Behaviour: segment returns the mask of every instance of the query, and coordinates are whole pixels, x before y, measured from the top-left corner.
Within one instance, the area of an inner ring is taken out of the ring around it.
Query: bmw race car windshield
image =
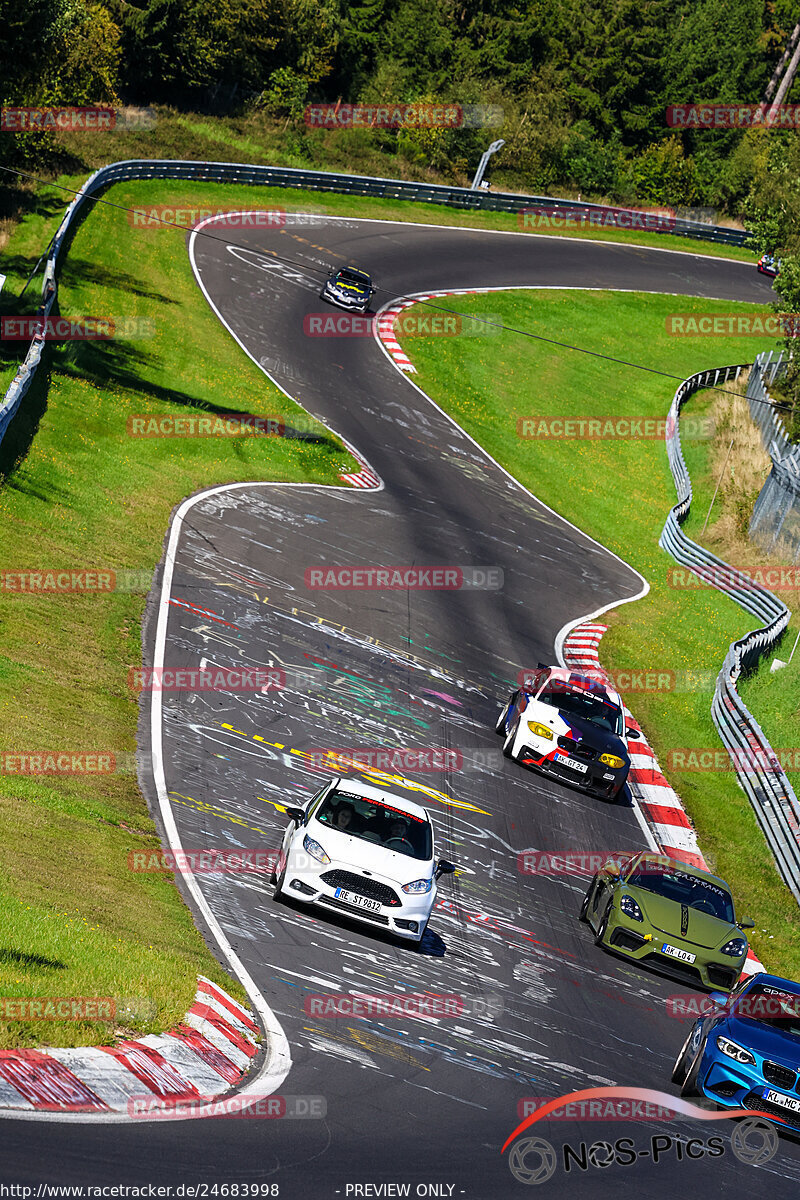
[[[318,821],[348,835],[416,859],[428,861],[433,857],[431,825],[427,820],[363,796],[355,791],[337,789],[329,793],[315,815]]]
[[[734,911],[730,895],[723,889],[710,881],[678,871],[655,869],[651,865],[636,871],[626,880],[627,886],[636,887],[663,896],[680,904],[718,918],[731,924],[735,923]]]
[[[601,729],[617,734],[621,733],[622,714],[618,706],[609,702],[606,698],[589,691],[569,691],[557,689],[545,689],[537,698],[539,702],[556,707],[563,713],[583,718]]]
[[[800,1042],[800,996],[766,985],[755,984],[731,1004],[732,1015],[739,1019],[751,1020],[778,1030],[795,1038]]]

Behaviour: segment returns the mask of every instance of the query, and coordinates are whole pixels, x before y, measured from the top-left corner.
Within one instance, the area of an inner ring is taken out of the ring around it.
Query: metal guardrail
[[[49,316],[56,296],[55,268],[70,227],[89,198],[115,182],[163,178],[296,188],[433,203],[467,209],[514,212],[541,205],[564,211],[579,209],[605,213],[618,212],[619,208],[549,197],[516,195],[374,177],[249,164],[171,160],[126,160],[101,168],[91,176],[69,206],[51,247],[46,266],[42,305],[38,315]],[[41,360],[43,340],[35,337],[24,361],[0,405],[0,441],[17,411]],[[677,218],[674,229],[666,233],[740,246],[747,240],[747,232]]]
[[[685,536],[680,527],[690,511],[692,496],[691,482],[682,453],[679,432],[680,409],[697,390],[736,378],[746,367],[740,365],[699,373],[684,381],[676,391],[669,411],[666,440],[668,456],[679,500],[669,514],[658,544],[681,563],[722,591],[762,622],[763,626],[731,644],[716,682],[710,713],[776,861],[780,875],[800,905],[800,804],[762,729],[742,701],[735,686],[743,670],[750,669],[784,632],[791,614],[780,599]]]

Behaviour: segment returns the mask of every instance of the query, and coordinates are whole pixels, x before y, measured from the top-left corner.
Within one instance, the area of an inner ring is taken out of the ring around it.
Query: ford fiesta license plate
[[[554,757],[557,762],[579,772],[584,773],[588,770],[587,765],[579,761],[573,759],[565,755],[556,753]]]
[[[696,959],[695,955],[681,949],[674,947],[669,944],[663,944],[662,949],[662,953],[689,963],[694,963]]]
[[[375,912],[379,912],[381,908],[380,903],[371,899],[350,892],[342,888],[335,889],[335,897],[340,900],[348,904]]]
[[[800,1112],[800,1098],[792,1097],[765,1087],[762,1092],[762,1098],[765,1100],[795,1112]]]

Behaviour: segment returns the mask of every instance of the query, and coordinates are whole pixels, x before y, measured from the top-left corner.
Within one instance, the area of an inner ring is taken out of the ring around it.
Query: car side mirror
[[[739,928],[743,930],[747,929],[751,929],[755,927],[755,923],[752,919],[744,918],[737,923]]]
[[[641,736],[638,730],[631,728],[626,728],[626,736],[630,738],[632,737],[637,739]]]
[[[720,1009],[727,1013],[730,1003],[730,999],[728,995],[716,991],[709,993],[708,1000],[714,1005],[716,1009]],[[718,1012],[712,1012],[708,1015],[716,1016],[722,1014]]]
[[[287,806],[285,809],[286,815],[298,825],[303,823],[305,819],[305,811],[303,808],[291,806]]]
[[[444,875],[454,874],[457,869],[455,865],[446,860],[440,859],[435,870],[434,877],[437,879]]]

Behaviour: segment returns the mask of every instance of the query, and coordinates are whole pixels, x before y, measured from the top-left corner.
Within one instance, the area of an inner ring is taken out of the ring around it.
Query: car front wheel
[[[495,727],[495,732],[499,734],[504,732],[506,720],[509,712],[510,704],[510,700],[503,708],[497,721]]]
[[[689,1063],[691,1056],[691,1042],[693,1031],[694,1030],[690,1029],[678,1055],[672,1070],[671,1079],[672,1083],[682,1087],[688,1073]]]
[[[702,1040],[687,1070],[686,1076],[680,1088],[680,1093],[681,1097],[686,1098],[696,1097],[700,1094],[700,1090],[698,1086],[698,1080],[703,1052],[703,1045]]]
[[[519,724],[517,720],[514,724],[504,740],[502,752],[505,757],[514,759],[513,748]]]
[[[579,915],[579,919],[581,922],[588,923],[588,911],[597,878],[597,876],[595,875],[583,899]]]
[[[283,890],[283,885],[285,878],[287,863],[285,856],[282,855],[280,869],[275,880],[275,884],[273,897],[276,901],[284,895]]]
[[[612,905],[612,900],[607,905],[600,923],[595,934],[595,945],[602,945],[604,941],[607,932]]]

